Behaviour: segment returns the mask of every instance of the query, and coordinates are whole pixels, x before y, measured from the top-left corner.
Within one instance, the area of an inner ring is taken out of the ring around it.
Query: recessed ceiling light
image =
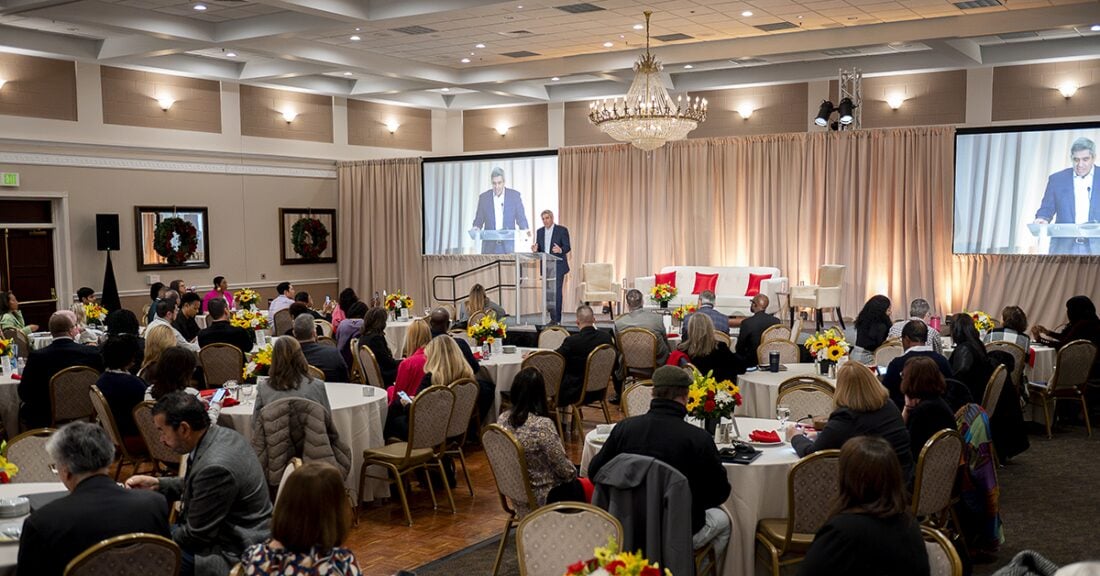
[[[459,61],[462,63],[469,63],[472,61],[468,58],[463,58]]]
[[[487,47],[486,46],[484,43],[479,43],[475,45],[475,48],[479,49],[483,49]]]
[[[470,56],[473,56],[477,54],[474,52],[470,52]]]
[[[1100,32],[1100,24],[1095,24],[1091,26],[1090,30],[1096,32]]]
[[[524,7],[523,5],[519,5],[518,4],[517,9],[523,9]]]
[[[194,10],[199,11],[203,11],[207,10],[207,6],[204,4],[200,3],[196,3],[193,7]]]
[[[446,87],[444,87],[440,90],[443,92],[449,92],[450,90],[450,88]]]
[[[360,41],[361,39],[361,37],[357,35],[354,35],[350,36],[349,40],[354,41]]]
[[[346,76],[351,76],[354,74],[351,72],[344,72],[343,75]]]
[[[682,67],[685,69],[693,69],[693,65],[689,64],[687,64]]]
[[[741,13],[742,18],[743,17],[751,17],[755,14],[750,10],[746,10]]]
[[[361,31],[361,28],[356,26],[355,31]]]
[[[237,53],[231,51],[226,53],[226,56],[230,58],[234,58],[237,57]]]
[[[560,78],[555,76],[550,79],[555,82],[556,82],[560,80]]]
[[[634,30],[642,30],[646,27],[642,24],[636,24],[632,26]]]
[[[609,41],[604,43],[603,42],[603,47],[608,48],[609,48],[613,47],[614,43]]]

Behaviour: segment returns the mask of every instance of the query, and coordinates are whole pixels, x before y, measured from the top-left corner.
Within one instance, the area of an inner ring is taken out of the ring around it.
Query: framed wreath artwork
[[[280,261],[282,265],[295,264],[336,263],[336,213],[334,209],[314,209],[280,208],[279,213],[281,246]]]
[[[209,232],[207,207],[135,207],[135,231],[138,270],[176,269],[181,268],[209,268]]]

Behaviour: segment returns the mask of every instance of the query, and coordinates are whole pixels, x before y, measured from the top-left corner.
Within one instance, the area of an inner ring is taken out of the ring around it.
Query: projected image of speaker
[[[117,251],[120,249],[119,238],[119,214],[96,214],[96,228],[97,250],[102,251]]]

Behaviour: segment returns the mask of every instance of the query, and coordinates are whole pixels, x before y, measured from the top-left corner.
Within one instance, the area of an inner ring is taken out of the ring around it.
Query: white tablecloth
[[[344,383],[326,383],[326,389],[332,411],[333,420],[341,439],[351,449],[352,467],[345,484],[354,495],[358,489],[360,467],[364,450],[384,446],[383,429],[386,415],[387,397],[384,391],[375,387]],[[254,409],[254,395],[248,402],[222,410],[219,423],[237,430],[250,441],[252,436],[252,417]],[[364,494],[360,495],[360,501],[371,501],[376,498],[389,496],[388,484],[383,481],[370,479],[367,483]],[[380,468],[376,475],[383,475]],[[364,396],[365,392],[373,395]]]
[[[404,339],[407,331],[412,322],[412,319],[403,321],[387,321],[384,334],[392,354],[396,358],[403,358],[403,349]]]
[[[53,339],[51,334],[48,332],[36,332],[28,336],[31,344],[32,349],[36,350],[44,348],[50,345]]]
[[[520,370],[525,353],[537,350],[537,348],[517,348],[515,353],[508,354],[504,353],[494,354],[489,358],[480,360],[479,364],[485,369],[495,385],[494,403],[490,413],[491,423],[496,421],[496,416],[500,413],[501,397],[501,392],[509,391],[513,380]]]
[[[737,415],[752,418],[773,418],[775,414],[775,409],[779,386],[784,381],[793,376],[813,374],[815,370],[815,365],[811,363],[796,363],[784,365],[789,369],[776,373],[760,370],[746,373],[739,376],[737,384],[741,389],[743,404],[737,411]]]
[[[1031,347],[1035,356],[1034,365],[1025,367],[1025,374],[1030,381],[1041,382],[1049,381],[1053,374],[1057,351],[1053,347],[1036,345]]]
[[[20,400],[18,394],[18,382],[9,376],[0,374],[0,415],[3,419],[9,442],[19,433],[19,410]]]
[[[66,491],[65,486],[59,482],[49,482],[47,483],[30,483],[0,484],[0,498],[10,498],[32,494]],[[0,576],[9,576],[15,574],[19,547],[18,543],[2,543],[0,547]],[[16,525],[21,527],[26,516],[0,519],[0,529],[9,525]]]

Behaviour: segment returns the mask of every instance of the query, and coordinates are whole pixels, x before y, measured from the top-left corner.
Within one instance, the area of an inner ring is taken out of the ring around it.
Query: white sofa
[[[715,290],[716,298],[715,308],[720,312],[730,315],[749,315],[751,296],[745,296],[750,274],[771,274],[772,278],[761,281],[760,292],[768,296],[770,301],[768,311],[774,313],[780,308],[776,293],[785,290],[789,284],[778,268],[733,266],[721,267],[691,266],[666,266],[660,273],[676,271],[676,285],[678,294],[669,304],[670,308],[691,302],[697,302],[699,296],[692,294],[695,283],[695,274],[719,274]],[[645,299],[645,308],[655,308],[659,305],[648,297],[655,282],[655,276],[651,276],[635,278],[634,287],[642,292]]]

